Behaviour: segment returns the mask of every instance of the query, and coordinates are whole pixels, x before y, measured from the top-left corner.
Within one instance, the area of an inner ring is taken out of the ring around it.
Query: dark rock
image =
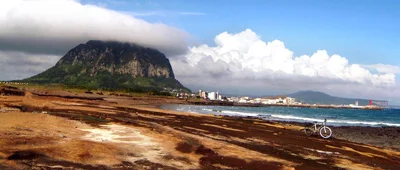
[[[0,95],[7,96],[23,96],[25,95],[25,91],[23,90],[18,89],[17,87],[9,86],[3,86],[1,87],[0,88]]]
[[[9,160],[28,160],[33,159],[46,158],[46,156],[42,154],[32,151],[28,151],[30,150],[26,151],[17,151],[13,154],[6,158]]]
[[[90,91],[87,91],[83,93],[89,94],[93,94],[94,93]]]
[[[165,87],[179,89],[186,89],[175,78],[169,61],[164,54],[154,49],[147,48],[134,44],[115,42],[108,42],[92,40],[85,44],[81,44],[72,49],[63,57],[59,60],[55,66],[39,74],[23,81],[43,84],[56,83],[64,84],[69,86],[82,87],[90,89],[124,89],[131,88],[136,90],[145,89],[161,89]]]

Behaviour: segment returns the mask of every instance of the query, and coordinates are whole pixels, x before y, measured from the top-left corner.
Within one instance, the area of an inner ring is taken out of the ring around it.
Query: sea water
[[[321,122],[327,119],[328,125],[333,126],[372,126],[376,127],[389,126],[395,126],[400,127],[400,109],[367,110],[357,109],[348,109],[326,108],[311,108],[289,107],[270,106],[266,107],[249,107],[227,106],[215,106],[193,105],[164,105],[160,107],[164,109],[196,113],[232,116],[249,117],[255,117],[267,120],[292,121],[297,122]]]

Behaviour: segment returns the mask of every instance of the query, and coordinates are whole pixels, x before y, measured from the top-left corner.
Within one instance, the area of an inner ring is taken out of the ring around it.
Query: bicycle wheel
[[[307,136],[311,136],[314,132],[311,128],[305,128],[304,131]]]
[[[329,127],[323,126],[325,127],[320,128],[320,133],[321,137],[326,139],[331,137],[332,133],[331,129]]]

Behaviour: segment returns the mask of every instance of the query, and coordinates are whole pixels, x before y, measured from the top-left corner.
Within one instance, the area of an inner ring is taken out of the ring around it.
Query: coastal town
[[[192,104],[205,105],[219,105],[242,106],[256,107],[267,106],[278,106],[297,107],[320,108],[332,108],[355,109],[380,110],[384,108],[377,105],[374,105],[372,99],[368,105],[359,105],[358,101],[344,105],[326,104],[313,104],[301,102],[297,101],[296,98],[281,95],[279,96],[257,97],[241,96],[234,96],[228,97],[218,92],[210,92],[199,90],[198,93],[177,92],[176,97],[183,99],[199,99],[196,101],[192,102]]]

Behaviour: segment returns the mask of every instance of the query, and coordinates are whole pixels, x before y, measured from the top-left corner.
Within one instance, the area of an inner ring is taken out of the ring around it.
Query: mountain
[[[291,97],[296,98],[296,101],[301,102],[312,104],[329,104],[342,105],[355,104],[357,100],[360,106],[365,105],[369,105],[370,100],[364,99],[358,99],[344,98],[331,96],[327,94],[321,92],[315,91],[300,91],[295,93],[286,95],[287,96]],[[387,101],[379,100],[373,100],[373,104],[376,105],[385,107],[389,106]]]
[[[164,54],[156,50],[132,44],[116,42],[91,40],[85,44],[81,44],[72,49],[57,62],[55,66],[39,74],[22,81],[42,84],[57,83],[64,84],[68,86],[78,87],[92,89],[123,89],[160,90],[164,88],[181,89],[187,90],[180,82],[175,79],[173,71],[169,61]]]

